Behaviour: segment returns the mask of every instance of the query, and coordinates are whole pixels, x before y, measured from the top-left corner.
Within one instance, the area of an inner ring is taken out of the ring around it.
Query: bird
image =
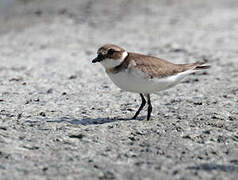
[[[190,74],[200,70],[204,70],[210,68],[210,65],[201,62],[197,62],[188,64],[175,64],[166,60],[152,56],[132,52],[128,52],[124,49],[116,45],[112,44],[105,44],[97,50],[97,56],[92,61],[92,63],[101,63],[104,68],[106,73],[115,85],[121,89],[127,91],[140,94],[141,100],[141,104],[136,112],[132,118],[132,119],[136,119],[146,104],[148,104],[147,113],[147,120],[150,120],[151,117],[152,107],[150,95],[154,93],[158,93],[160,91],[166,90],[178,84],[185,77]]]

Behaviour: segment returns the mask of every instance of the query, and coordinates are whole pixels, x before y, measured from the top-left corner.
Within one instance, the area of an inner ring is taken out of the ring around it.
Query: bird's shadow
[[[110,123],[118,121],[140,121],[144,119],[145,117],[146,116],[142,116],[135,119],[129,118],[125,118],[115,117],[111,118],[107,117],[93,118],[89,118],[77,119],[69,117],[61,117],[57,119],[47,119],[46,122],[57,123],[65,122],[76,125],[92,125],[103,124]]]
[[[197,166],[191,166],[186,169],[197,170],[212,171],[216,170],[219,171],[230,172],[228,173],[238,172],[238,166],[226,164],[225,165],[221,164],[211,163],[205,163],[201,164]]]

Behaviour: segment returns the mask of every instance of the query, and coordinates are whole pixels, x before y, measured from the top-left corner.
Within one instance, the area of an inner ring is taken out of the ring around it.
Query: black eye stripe
[[[108,55],[112,55],[115,51],[114,49],[109,49],[108,51]]]

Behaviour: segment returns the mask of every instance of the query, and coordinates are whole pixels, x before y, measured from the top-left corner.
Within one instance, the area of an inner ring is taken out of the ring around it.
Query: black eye
[[[112,55],[115,51],[116,50],[110,49],[108,51],[108,55]]]

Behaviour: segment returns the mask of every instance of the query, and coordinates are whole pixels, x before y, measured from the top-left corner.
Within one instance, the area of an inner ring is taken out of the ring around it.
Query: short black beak
[[[100,54],[98,56],[92,60],[92,63],[100,62],[101,61],[104,59],[104,56]]]

